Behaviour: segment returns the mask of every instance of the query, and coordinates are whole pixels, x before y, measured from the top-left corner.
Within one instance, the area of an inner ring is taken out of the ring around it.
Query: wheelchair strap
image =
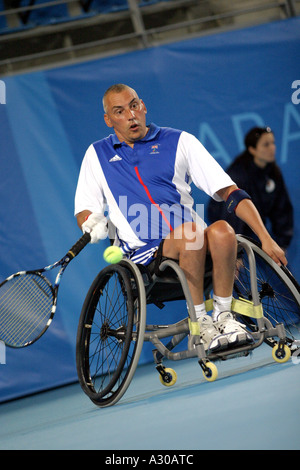
[[[237,299],[233,298],[231,308],[233,312],[246,316],[247,316],[258,319],[263,317],[263,311],[262,304],[260,304],[256,306],[250,301],[243,299]],[[212,311],[213,307],[213,299],[211,298],[205,301],[206,312]]]
[[[252,301],[248,301],[244,299],[233,299],[232,304],[232,310],[236,313],[258,319],[263,317],[263,309],[262,304],[255,306]]]
[[[194,322],[191,321],[189,317],[188,321],[190,333],[192,335],[200,335],[200,325],[198,321]]]

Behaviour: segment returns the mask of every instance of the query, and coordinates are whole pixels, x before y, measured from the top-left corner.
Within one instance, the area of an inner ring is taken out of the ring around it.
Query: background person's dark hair
[[[244,138],[245,150],[237,157],[237,161],[252,162],[253,160],[253,156],[249,150],[249,146],[250,147],[256,148],[258,142],[263,134],[270,133],[274,133],[270,127],[254,127],[248,131]],[[276,162],[267,163],[270,170],[269,176],[277,180],[281,172]]]

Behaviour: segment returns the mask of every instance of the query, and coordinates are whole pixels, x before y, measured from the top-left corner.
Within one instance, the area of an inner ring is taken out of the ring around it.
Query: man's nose
[[[128,107],[127,114],[127,115],[129,119],[133,119],[135,118],[135,114],[134,110],[133,110],[129,108]]]

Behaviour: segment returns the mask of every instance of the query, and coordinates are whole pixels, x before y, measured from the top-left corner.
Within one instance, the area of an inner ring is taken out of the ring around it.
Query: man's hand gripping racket
[[[66,268],[72,259],[74,259],[91,240],[91,234],[86,232],[72,247],[63,258],[53,264],[37,270],[25,271],[19,272],[8,277],[0,286],[0,339],[8,346],[15,348],[21,348],[30,345],[39,339],[43,335],[50,325],[53,319],[56,310],[57,302],[58,290],[62,276]],[[60,268],[53,285],[42,273],[53,269],[60,266]]]

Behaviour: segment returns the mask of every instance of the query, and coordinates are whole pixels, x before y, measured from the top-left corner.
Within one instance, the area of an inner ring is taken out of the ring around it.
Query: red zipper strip
[[[151,203],[157,208],[160,213],[171,231],[173,231],[173,227],[171,225],[169,221],[158,204],[154,201],[148,188],[143,181],[139,173],[137,165],[136,167],[134,167],[136,173],[139,181],[145,190],[146,193]]]

